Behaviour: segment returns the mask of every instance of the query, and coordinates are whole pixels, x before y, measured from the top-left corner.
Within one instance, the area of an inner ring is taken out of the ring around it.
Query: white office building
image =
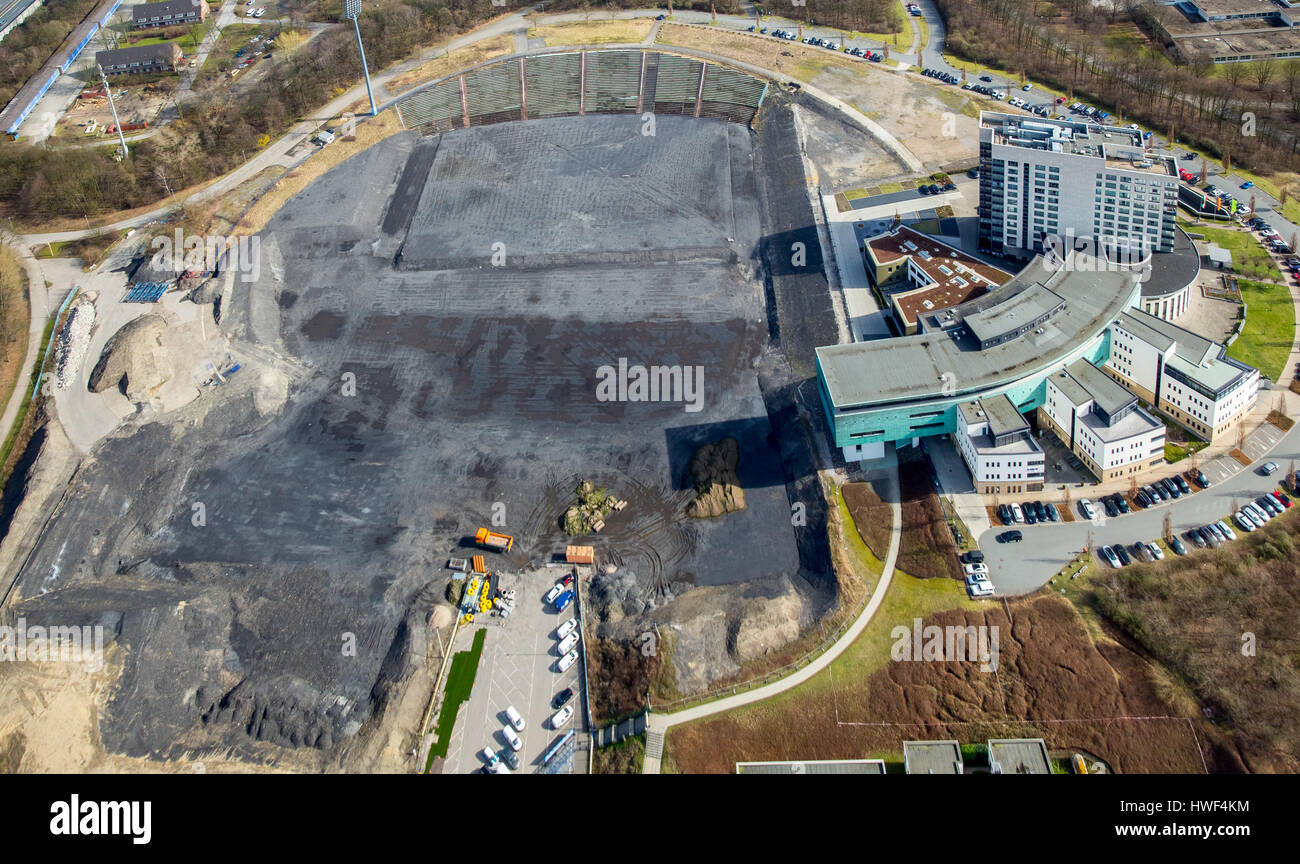
[[[1045,398],[1039,414],[1040,427],[1052,430],[1067,448],[1082,460],[1093,474],[1104,481],[1136,473],[1164,462],[1165,425],[1139,407],[1137,397],[1086,360],[1080,360],[1046,379]]]
[[[1142,132],[1126,127],[1106,126],[1090,120],[1054,120],[992,112],[980,112],[980,160],[979,247],[995,254],[1024,258],[1053,248],[1048,237],[1066,238],[1067,245],[1094,244],[1099,248],[1123,250],[1130,260],[1144,257],[1151,252],[1168,252],[1174,248],[1178,185],[1177,166],[1172,156],[1146,149]]]
[[[1004,393],[960,404],[958,408],[955,440],[972,476],[977,492],[985,494],[1039,491],[1044,487],[1045,454],[1031,433],[1029,424],[1013,402]]]
[[[1222,345],[1139,310],[1129,309],[1110,326],[1110,353],[1103,370],[1130,391],[1205,441],[1211,441],[1228,431],[1254,407],[1258,396],[1259,374],[1257,370],[1227,356]]]

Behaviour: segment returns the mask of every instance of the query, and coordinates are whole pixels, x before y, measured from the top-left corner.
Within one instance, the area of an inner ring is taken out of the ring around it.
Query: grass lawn
[[[445,757],[460,704],[468,700],[474,683],[486,635],[486,629],[480,629],[475,633],[470,650],[453,654],[445,685],[444,698],[435,727],[436,741],[430,750],[429,759],[425,769],[427,773],[435,757]]]
[[[1233,253],[1233,271],[1242,276],[1281,280],[1282,275],[1274,263],[1272,258],[1259,243],[1257,238],[1248,231],[1206,226],[1189,226],[1188,231],[1202,234],[1206,241],[1213,242]]]
[[[644,735],[637,735],[607,747],[599,748],[594,752],[593,768],[595,774],[641,774],[644,759],[645,745]]]
[[[1174,463],[1187,458],[1191,453],[1200,451],[1208,446],[1208,442],[1196,440],[1180,444],[1166,440],[1164,447],[1164,455],[1167,463]]]
[[[1295,310],[1288,287],[1256,282],[1242,279],[1238,282],[1247,310],[1246,322],[1241,334],[1228,349],[1228,355],[1254,367],[1275,382],[1282,376],[1295,338]]]

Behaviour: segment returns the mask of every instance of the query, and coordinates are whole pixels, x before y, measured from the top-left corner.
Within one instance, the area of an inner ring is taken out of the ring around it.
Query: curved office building
[[[1109,357],[1108,328],[1125,310],[1140,306],[1141,275],[1078,252],[1071,252],[1064,261],[1038,256],[1009,282],[978,299],[921,317],[920,332],[913,336],[817,348],[819,387],[835,441],[848,461],[882,457],[886,443],[913,443],[923,437],[957,432],[959,405],[1004,395],[1022,415],[1044,404],[1046,378],[1078,360],[1101,364]]]

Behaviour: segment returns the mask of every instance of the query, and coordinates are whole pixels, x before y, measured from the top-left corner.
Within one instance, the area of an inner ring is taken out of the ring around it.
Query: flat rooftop
[[[861,760],[834,760],[767,762],[746,762],[736,763],[736,774],[768,774],[785,775],[798,774],[843,775],[886,774],[884,760],[874,759]]]
[[[895,231],[870,238],[865,244],[869,254],[879,263],[889,263],[908,258],[929,281],[892,294],[891,298],[905,322],[911,324],[927,313],[949,308],[977,298],[1010,279],[1013,275],[922,233],[906,227],[899,227]]]
[[[979,404],[988,421],[990,433],[995,436],[1000,436],[1019,431],[1026,431],[1030,426],[1018,409],[1004,393],[996,396],[979,400]]]
[[[1090,429],[1097,438],[1104,442],[1120,441],[1141,435],[1148,434],[1158,428],[1163,428],[1163,424],[1155,419],[1138,407],[1126,414],[1117,422],[1107,424],[1096,414],[1090,412],[1081,418],[1082,423]]]
[[[1141,294],[1145,298],[1156,298],[1176,293],[1191,284],[1200,272],[1200,257],[1191,239],[1181,227],[1175,226],[1173,243],[1171,251],[1152,253],[1150,261],[1150,271],[1148,277],[1142,284]]]
[[[1142,172],[1166,176],[1178,176],[1175,160],[1167,153],[1146,150],[1142,131],[1128,126],[1111,126],[1084,119],[1049,119],[987,111],[981,111],[980,126],[991,131],[993,143],[1020,148],[1063,153],[1100,159],[1110,169]]]
[[[908,774],[963,774],[960,744],[954,740],[946,741],[904,741],[903,748],[905,766]]]
[[[1095,405],[1111,417],[1137,401],[1137,397],[1127,389],[1086,360],[1081,359],[1069,365],[1066,370],[1073,379],[1089,394]]]
[[[1025,377],[1058,362],[1097,336],[1120,314],[1131,307],[1138,294],[1137,278],[1133,273],[1101,270],[1099,262],[1073,262],[1083,252],[1071,252],[1065,265],[1053,265],[1039,255],[1006,284],[983,297],[929,317],[926,332],[913,336],[822,347],[816,350],[819,369],[836,412],[876,408],[902,402],[917,402],[978,393]],[[964,323],[969,315],[977,316],[1001,304],[1018,304],[1023,294],[1037,286],[1065,300],[1064,307],[1036,330],[983,350]],[[956,378],[957,392],[944,392]]]
[[[1045,743],[1040,737],[1036,739],[989,739],[988,746],[990,765],[995,773],[1010,774],[1052,774],[1051,763]]]

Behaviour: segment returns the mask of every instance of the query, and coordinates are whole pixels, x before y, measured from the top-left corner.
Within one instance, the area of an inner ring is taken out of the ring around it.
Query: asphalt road
[[[1075,504],[1075,522],[1014,526],[1025,535],[1021,543],[998,544],[995,535],[1011,529],[997,525],[980,536],[980,548],[984,551],[993,582],[999,594],[1014,595],[1036,590],[1084,548],[1091,529],[1095,548],[1116,543],[1131,544],[1140,540],[1154,540],[1162,535],[1165,513],[1172,513],[1172,529],[1180,536],[1189,529],[1229,516],[1233,511],[1233,503],[1242,504],[1278,487],[1278,483],[1291,460],[1300,459],[1300,436],[1293,427],[1268,454],[1268,459],[1278,462],[1282,470],[1269,477],[1260,476],[1257,469],[1265,460],[1256,461],[1251,468],[1243,467],[1229,479],[1189,496],[1114,518],[1101,518],[1094,522],[1083,520]]]

